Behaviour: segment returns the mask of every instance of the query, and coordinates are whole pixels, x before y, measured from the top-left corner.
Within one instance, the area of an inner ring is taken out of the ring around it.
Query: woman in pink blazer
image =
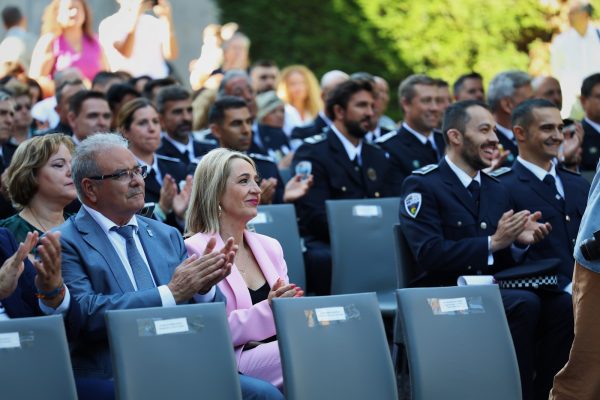
[[[226,309],[239,371],[243,374],[268,381],[282,390],[283,385],[282,370],[270,300],[275,297],[300,297],[304,292],[296,285],[288,283],[287,269],[280,244],[274,239],[246,230],[246,224],[256,216],[261,192],[254,162],[244,154],[221,148],[213,150],[203,157],[195,173],[194,180],[187,218],[187,234],[192,236],[185,241],[188,253],[202,255],[209,240],[214,237],[217,242],[217,248],[224,246],[224,242],[231,236],[238,247],[231,274],[217,285],[227,299]]]

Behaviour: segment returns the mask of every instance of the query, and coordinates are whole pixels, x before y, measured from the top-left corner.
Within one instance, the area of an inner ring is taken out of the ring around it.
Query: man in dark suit
[[[0,91],[0,176],[9,165],[16,148],[17,147],[9,143],[14,124],[14,106],[15,104],[11,94],[4,91]],[[0,219],[8,218],[16,213],[6,193],[0,193]]]
[[[513,109],[522,102],[532,97],[533,93],[531,85],[531,79],[527,73],[520,71],[506,71],[500,73],[493,78],[489,85],[488,92],[488,103],[495,119],[498,139],[502,149],[501,153],[506,151],[510,151],[505,160],[503,166],[511,167],[518,154],[518,149],[515,137],[512,131],[511,120],[511,114]]]
[[[391,165],[391,178],[395,195],[399,194],[403,180],[413,171],[430,164],[437,164],[444,154],[445,144],[442,134],[436,130],[441,120],[440,104],[435,100],[438,96],[438,88],[435,80],[425,75],[411,75],[401,83],[398,90],[399,100],[404,113],[405,119],[400,129],[382,136],[375,142],[389,154]]]
[[[562,131],[563,124],[560,114],[560,110],[555,104],[543,99],[534,99],[523,102],[513,110],[512,125],[519,149],[519,156],[511,169],[503,168],[492,173],[509,189],[510,196],[516,210],[541,210],[543,221],[552,224],[552,230],[546,239],[530,247],[526,257],[533,260],[549,258],[558,258],[562,260],[559,269],[559,286],[563,288],[570,284],[573,273],[574,260],[573,255],[574,245],[585,208],[590,185],[581,175],[566,169],[561,165],[554,165],[564,138]]]
[[[551,227],[548,223],[540,223],[541,213],[526,210],[514,212],[507,189],[496,179],[480,171],[492,165],[498,140],[494,129],[495,121],[485,105],[476,101],[463,101],[451,105],[445,113],[443,127],[448,145],[447,154],[440,163],[416,171],[403,183],[400,219],[407,239],[417,263],[419,274],[414,284],[418,286],[442,286],[455,285],[460,275],[494,274],[520,261],[527,246],[533,245],[546,237]],[[548,292],[511,289],[500,289],[519,364],[524,400],[547,398],[553,376],[562,360],[562,349],[569,346],[572,335],[572,315],[570,294],[563,292]]]
[[[588,171],[595,171],[600,157],[600,72],[585,78],[582,84],[580,101],[585,112],[585,117],[582,123],[584,131],[584,136],[582,146],[582,156],[581,169]]]
[[[211,150],[214,146],[194,140],[192,133],[192,102],[190,94],[187,90],[177,85],[172,85],[161,88],[158,92],[156,98],[156,104],[162,128],[165,133],[161,141],[161,146],[156,153],[170,157],[180,159],[186,167],[206,153]]]
[[[371,119],[374,113],[374,89],[368,81],[351,79],[340,84],[330,93],[326,105],[328,114],[333,116],[333,124],[322,134],[306,139],[303,145],[296,151],[293,161],[294,166],[301,162],[310,162],[315,183],[306,196],[296,201],[296,209],[299,220],[301,234],[304,238],[306,247],[305,259],[307,272],[308,290],[320,294],[326,294],[330,292],[331,272],[331,258],[328,226],[325,205],[325,200],[372,198],[387,196],[390,190],[387,180],[389,163],[384,152],[362,139],[369,129]]]
[[[86,311],[82,316],[80,336],[72,344],[72,360],[76,376],[102,378],[107,386],[112,386],[112,373],[104,315],[107,310],[167,306],[191,302],[217,301],[223,299],[215,285],[229,273],[235,252],[232,240],[228,240],[223,249],[214,252],[214,243],[210,243],[202,257],[188,257],[182,238],[177,230],[154,220],[134,215],[144,204],[144,184],[145,168],[139,166],[133,154],[128,150],[126,141],[116,134],[98,134],[87,139],[78,146],[72,165],[73,179],[82,203],[79,213],[60,226],[62,250],[62,269],[65,281],[74,298]],[[268,384],[241,376],[242,387],[250,390],[251,398],[258,392],[264,394],[264,398],[280,398],[279,392]]]

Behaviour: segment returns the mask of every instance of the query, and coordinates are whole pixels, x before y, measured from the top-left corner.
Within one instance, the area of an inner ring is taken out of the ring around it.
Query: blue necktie
[[[138,290],[142,290],[156,287],[155,286],[151,273],[148,267],[138,251],[133,235],[134,226],[128,225],[120,227],[114,227],[111,229],[126,239],[126,251],[128,260],[131,267],[136,284]]]

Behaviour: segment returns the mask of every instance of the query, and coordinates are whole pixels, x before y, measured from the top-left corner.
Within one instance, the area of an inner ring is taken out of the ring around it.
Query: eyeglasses
[[[144,179],[147,175],[147,166],[141,166],[140,165],[128,170],[124,170],[113,174],[109,174],[105,175],[88,177],[88,179],[97,180],[102,180],[111,179],[122,182],[128,182],[132,180],[136,176],[140,176]]]

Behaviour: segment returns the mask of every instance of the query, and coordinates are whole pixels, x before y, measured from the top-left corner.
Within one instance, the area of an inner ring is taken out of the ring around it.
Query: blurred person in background
[[[75,79],[75,80],[63,82],[60,86],[58,86],[55,94],[56,102],[55,110],[59,117],[59,122],[55,127],[36,132],[36,135],[42,135],[50,133],[63,133],[72,136],[73,132],[68,119],[69,107],[70,99],[78,92],[86,90],[86,88],[80,79]]]
[[[27,32],[27,21],[25,17],[18,6],[9,5],[2,9],[2,21],[6,32],[4,38],[0,44],[0,62],[4,63],[11,62],[20,65],[24,71],[28,71],[30,65],[31,57],[37,38],[34,34]]]
[[[275,91],[267,91],[256,95],[257,110],[256,123],[256,134],[253,143],[249,151],[261,153],[272,157],[277,164],[279,168],[289,168],[293,154],[291,150],[289,141],[283,130],[285,114],[283,101],[278,98]],[[260,138],[260,145],[256,141],[256,137]]]
[[[24,84],[18,82],[10,83],[4,87],[12,92],[14,101],[14,124],[11,137],[9,144],[15,146],[15,147],[25,140],[31,137],[33,133],[33,119],[31,113],[32,104],[31,95],[28,87]]]
[[[482,76],[476,72],[472,72],[460,76],[453,85],[453,93],[455,101],[472,100],[485,101],[485,95]]]
[[[159,0],[155,6],[152,1],[142,0],[117,0],[120,7],[116,13],[104,19],[99,25],[99,38],[106,52],[112,71],[124,70],[128,72],[134,77],[147,75],[154,79],[163,78],[169,76],[169,68],[166,61],[176,59],[179,52],[172,15],[171,3],[166,0]],[[155,15],[147,14],[151,10]]]
[[[38,81],[43,88],[45,93],[53,93],[52,80],[56,72],[71,67],[78,68],[86,80],[91,81],[98,72],[108,68],[101,45],[92,31],[92,15],[86,0],[53,0],[45,9],[42,21],[41,36],[37,43],[33,52],[29,75]]]
[[[306,67],[302,65],[293,65],[285,68],[281,71],[277,86],[277,95],[286,103],[285,110],[285,122],[283,130],[289,137],[293,129],[298,126],[304,126],[311,123],[323,108],[323,102],[317,80],[312,72]]]
[[[111,124],[111,130],[115,129],[117,125],[117,117],[121,109],[125,104],[134,99],[141,97],[141,94],[131,85],[127,83],[120,83],[112,85],[106,94],[106,98],[108,102],[113,116],[114,116],[113,120]]]
[[[268,91],[276,90],[276,85],[279,74],[279,69],[276,63],[271,60],[259,60],[253,64],[250,70],[250,76],[254,92],[257,94]]]

